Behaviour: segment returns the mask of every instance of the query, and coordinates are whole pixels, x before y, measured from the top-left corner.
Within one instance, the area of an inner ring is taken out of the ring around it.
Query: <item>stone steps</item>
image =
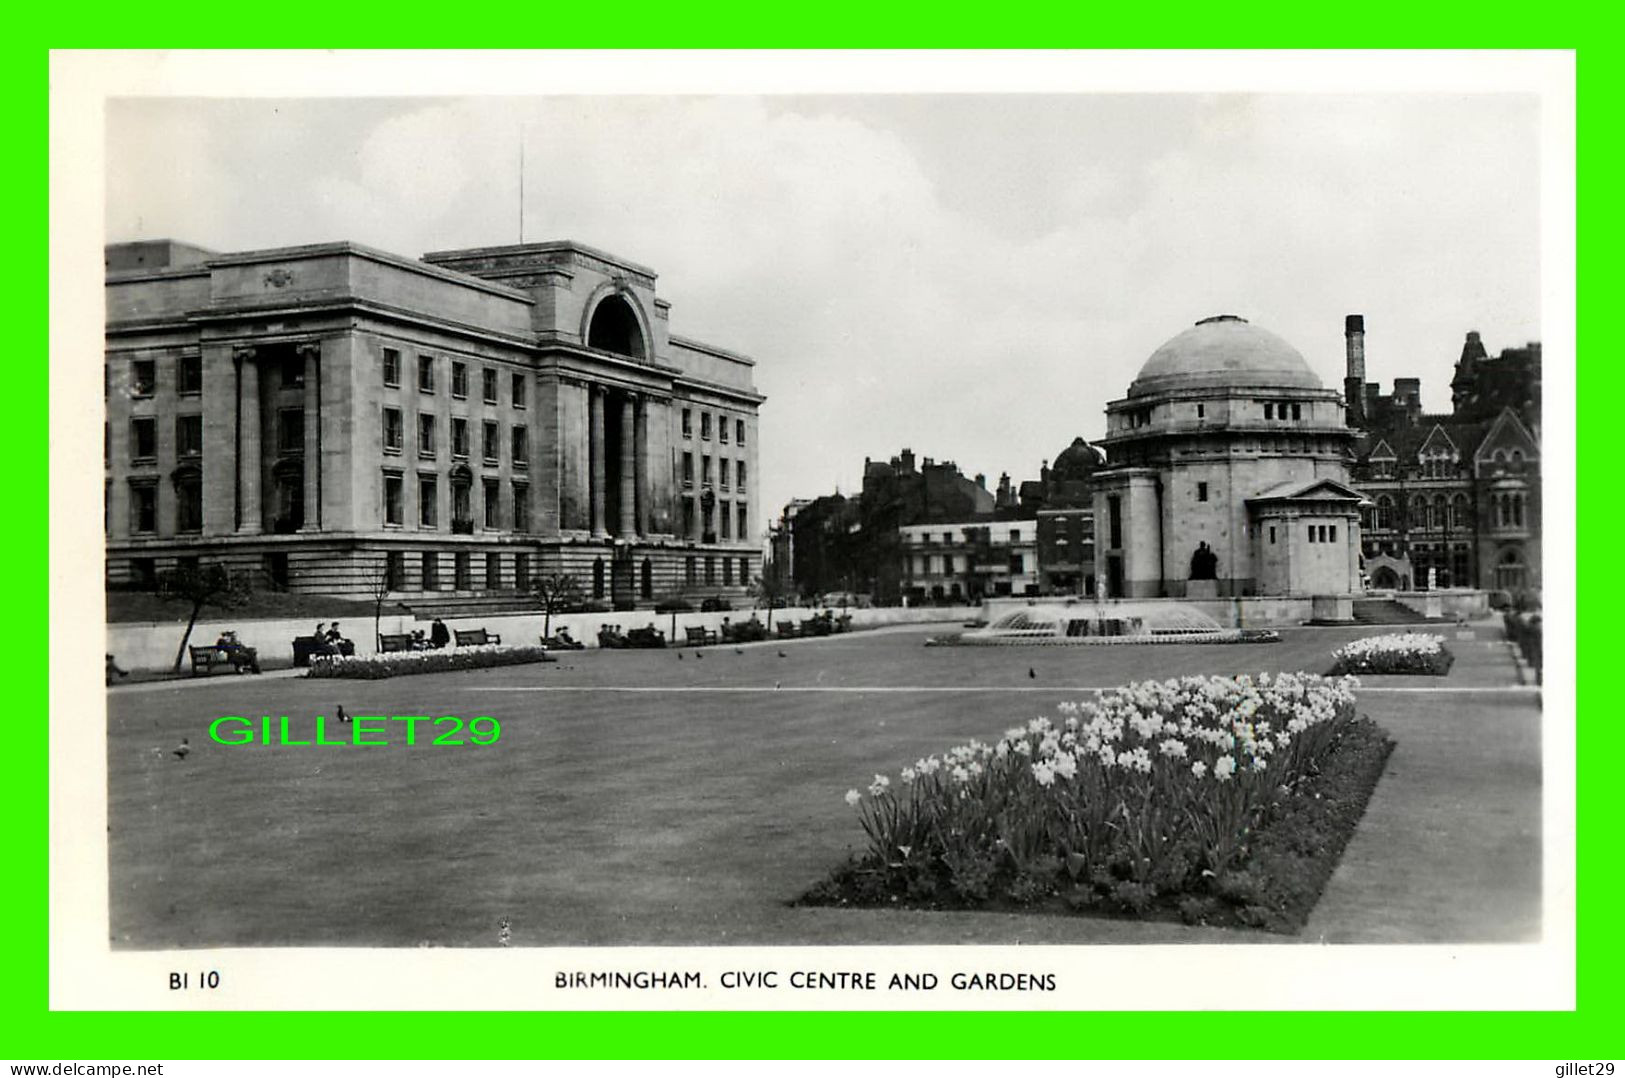
[[[1354,600],[1353,605],[1353,618],[1356,623],[1368,625],[1400,625],[1429,623],[1430,619],[1395,600]]]

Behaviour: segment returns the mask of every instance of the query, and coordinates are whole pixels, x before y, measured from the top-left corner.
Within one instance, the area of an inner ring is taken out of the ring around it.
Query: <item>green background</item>
[[[4,291],[13,315],[8,364],[14,525],[1,540],[11,572],[5,605],[15,638],[0,651],[0,674],[14,699],[3,784],[7,861],[1,896],[9,929],[0,976],[7,1018],[0,1056],[14,1059],[178,1059],[178,1058],[1047,1057],[1056,1055],[1233,1058],[1548,1058],[1574,1060],[1618,1057],[1618,820],[1624,782],[1599,727],[1612,718],[1607,688],[1595,678],[1577,691],[1589,728],[1576,717],[1548,712],[1548,721],[1577,721],[1579,823],[1578,1010],[1564,1013],[468,1013],[428,1016],[352,1013],[52,1013],[47,1008],[47,724],[69,724],[97,737],[101,717],[51,713],[44,648],[48,601],[48,49],[186,47],[1554,48],[1577,49],[1579,214],[1589,227],[1578,243],[1578,293],[1596,315],[1576,321],[1581,339],[1611,351],[1619,247],[1616,168],[1620,58],[1613,15],[1559,10],[1559,5],[93,5],[13,11],[3,73],[11,165],[3,171],[15,226]],[[1597,355],[1579,373],[1578,484],[1615,463],[1610,424],[1623,385],[1612,354]],[[1577,566],[1613,578],[1617,501],[1596,489],[1579,520],[1591,526]],[[1580,604],[1579,660],[1602,657],[1616,628],[1606,594]],[[94,651],[67,639],[51,643],[88,671]],[[1566,418],[1547,417],[1546,430],[1561,431]],[[1548,545],[1552,565],[1570,555]]]

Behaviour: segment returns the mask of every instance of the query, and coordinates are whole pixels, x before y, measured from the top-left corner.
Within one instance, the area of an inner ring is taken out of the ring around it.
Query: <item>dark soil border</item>
[[[1328,672],[1327,676],[1353,675],[1358,676],[1387,676],[1391,675],[1446,676],[1454,664],[1455,656],[1447,647],[1442,646],[1437,653],[1419,656],[1414,663],[1407,659],[1391,657],[1372,663],[1349,663],[1345,660],[1337,660]]]
[[[1320,769],[1305,777],[1290,794],[1274,804],[1253,836],[1245,863],[1202,891],[1155,895],[1136,912],[1110,902],[1096,890],[1069,886],[1063,875],[1048,892],[1025,904],[997,897],[980,903],[911,897],[902,883],[877,891],[876,871],[854,858],[789,904],[793,906],[977,910],[1072,915],[1258,929],[1283,935],[1301,932],[1364,813],[1396,743],[1367,716],[1355,720],[1336,738]]]

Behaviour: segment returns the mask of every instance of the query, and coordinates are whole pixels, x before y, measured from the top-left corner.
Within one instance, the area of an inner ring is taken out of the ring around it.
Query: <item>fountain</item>
[[[1267,630],[1226,629],[1200,609],[1170,601],[1146,602],[1116,601],[1106,604],[1034,604],[1006,610],[982,628],[949,637],[934,638],[927,644],[984,646],[1039,645],[1057,646],[1150,643],[1266,642],[1279,639],[1279,635]]]

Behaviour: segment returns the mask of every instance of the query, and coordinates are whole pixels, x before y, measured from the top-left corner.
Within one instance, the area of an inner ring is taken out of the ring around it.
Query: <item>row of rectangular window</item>
[[[303,453],[304,447],[304,410],[300,408],[287,408],[276,411],[275,439],[279,453],[286,455]],[[153,417],[135,417],[130,420],[132,461],[136,463],[151,463],[157,459],[157,419]],[[203,451],[203,433],[202,416],[198,414],[183,414],[175,417],[176,453],[178,458],[200,457]],[[104,423],[104,463],[111,462],[111,423]]]
[[[1287,421],[1290,413],[1290,419],[1294,421],[1301,420],[1301,403],[1282,401],[1263,401],[1264,420],[1272,420]]]
[[[440,586],[440,567],[441,551],[423,551],[419,556],[421,590],[438,590]],[[387,552],[385,564],[385,584],[389,590],[404,590],[406,586],[405,552]],[[464,591],[473,590],[472,552],[461,551],[453,553],[453,585],[455,590]],[[503,590],[503,554],[496,552],[484,553],[484,588],[489,591]],[[530,554],[518,551],[514,556],[514,589],[522,590],[528,587],[530,575]]]
[[[1014,553],[1009,556],[1009,572],[1014,575],[1023,575],[1026,571],[1025,567],[1026,563],[1024,554]],[[953,575],[956,571],[956,559],[954,555],[945,554],[941,556],[942,560],[942,567],[939,575]],[[932,555],[921,555],[919,561],[919,573],[922,577],[931,575]]]
[[[176,531],[180,533],[195,533],[202,531],[202,486],[200,477],[188,477],[176,480]],[[131,531],[136,534],[151,534],[157,531],[157,486],[154,481],[131,482]],[[104,530],[111,535],[111,483],[104,486]]]
[[[196,395],[202,392],[202,365],[200,356],[180,356],[176,365],[176,392],[180,395]],[[157,390],[157,362],[152,359],[132,359],[131,395],[136,398],[149,398],[155,395]],[[104,367],[104,397],[110,394],[109,367]]]
[[[432,356],[420,354],[418,358],[417,383],[420,392],[431,394],[436,393],[436,359]],[[386,387],[397,388],[401,385],[401,356],[398,350],[386,347],[383,351],[383,383]],[[469,394],[468,364],[454,359],[451,363],[451,395],[457,398],[467,398]],[[499,404],[499,373],[495,368],[482,367],[482,399],[486,404]],[[510,401],[515,409],[527,408],[527,381],[524,373],[510,372]]]
[[[383,411],[383,449],[385,453],[400,454],[404,447],[404,419],[401,409],[386,407]],[[431,459],[437,456],[437,416],[421,412],[418,417],[418,456]],[[500,462],[501,435],[499,422],[492,420],[483,420],[482,460],[492,464]],[[453,458],[468,458],[471,452],[467,418],[451,417],[451,454]],[[528,468],[528,427],[515,424],[510,430],[511,461],[515,468]]]
[[[153,417],[138,417],[130,420],[132,461],[145,462],[155,461],[157,456],[157,420]],[[178,457],[197,457],[202,455],[202,416],[197,414],[175,416],[176,452]],[[104,423],[104,463],[111,463],[111,423]]]
[[[1022,534],[1020,529],[1011,529],[1008,534],[1008,539],[994,538],[987,540],[996,543],[1020,543]],[[940,541],[945,545],[953,545],[955,537],[953,532],[942,532]],[[921,533],[913,541],[923,544],[927,544],[933,541],[931,533]],[[907,532],[902,540],[905,544],[911,541]],[[966,543],[972,542],[967,537]]]
[[[694,468],[694,455],[686,451],[683,455],[682,472],[682,481],[684,489],[692,489],[695,481]],[[747,488],[748,474],[746,460],[736,460],[734,464],[735,485],[742,494]],[[723,490],[730,490],[730,458],[718,458],[718,486]],[[706,455],[701,457],[701,487],[712,485],[712,456]]]
[[[723,586],[730,586],[734,585],[734,560],[726,557],[707,556],[703,558],[704,584],[708,586],[716,586],[718,562],[721,563]],[[699,574],[700,560],[693,556],[685,558],[685,584],[692,587],[700,583]],[[739,557],[737,561],[738,571],[738,580],[741,585],[750,583],[750,563],[748,557]],[[594,597],[603,597],[600,593]]]
[[[383,479],[383,505],[384,523],[389,526],[402,526],[404,522],[404,474],[386,470]],[[438,476],[420,475],[418,479],[418,525],[425,528],[438,528]],[[472,532],[471,484],[452,484],[452,530]],[[483,528],[496,529],[501,528],[500,482],[485,478],[481,483]],[[512,483],[511,512],[514,531],[529,531],[531,526],[529,484]]]
[[[729,502],[724,501],[717,504],[718,536],[722,539],[731,539],[730,528],[731,514]],[[733,508],[737,513],[737,536],[744,539],[748,534],[748,503],[741,501],[734,504]],[[684,534],[692,534],[694,522],[695,502],[686,498],[683,503],[684,519]],[[701,508],[702,516],[702,531],[708,533],[712,531],[712,510]]]
[[[717,440],[725,444],[729,442],[729,417],[722,414],[716,414]],[[684,438],[693,438],[692,409],[684,408],[681,412],[681,433]],[[700,436],[702,440],[710,440],[712,436],[712,413],[701,411],[700,416]],[[732,419],[734,431],[734,443],[741,446],[746,445],[746,432],[744,419]]]

